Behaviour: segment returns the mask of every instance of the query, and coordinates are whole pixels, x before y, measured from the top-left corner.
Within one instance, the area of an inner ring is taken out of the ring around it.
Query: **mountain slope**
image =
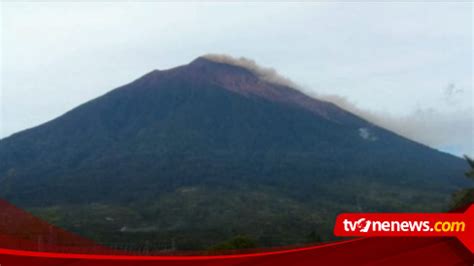
[[[86,103],[47,123],[0,140],[0,196],[28,208],[32,208],[39,214],[71,229],[74,222],[67,218],[93,213],[73,230],[89,232],[91,227],[102,228],[91,235],[107,241],[123,227],[148,228],[163,239],[181,236],[190,247],[202,247],[211,245],[198,240],[211,235],[218,241],[240,233],[250,234],[264,245],[301,242],[309,231],[314,230],[323,235],[329,235],[333,215],[344,210],[433,210],[442,208],[452,192],[465,183],[462,175],[466,167],[462,160],[406,139],[366,121],[330,103],[311,98],[287,86],[267,81],[249,69],[204,58],[199,58],[187,65],[163,71],[153,71],[133,82]],[[104,223],[89,217],[101,217],[108,212],[114,213],[116,222]],[[87,204],[100,204],[97,212]],[[253,228],[263,228],[270,232],[256,232]],[[128,235],[116,242],[131,239]],[[274,236],[275,240],[268,240],[268,235]]]

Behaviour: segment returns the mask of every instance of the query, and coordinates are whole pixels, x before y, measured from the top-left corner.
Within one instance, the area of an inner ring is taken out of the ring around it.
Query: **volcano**
[[[105,243],[147,243],[158,249],[171,241],[176,248],[188,249],[216,247],[237,236],[249,238],[257,246],[283,245],[330,239],[335,215],[344,211],[439,211],[445,209],[452,193],[466,184],[462,176],[467,167],[460,158],[441,152],[393,133],[347,111],[332,103],[313,98],[303,93],[290,83],[273,79],[257,69],[240,64],[238,60],[217,60],[212,56],[202,56],[185,65],[163,71],[155,70],[130,83],[86,103],[47,123],[15,134],[0,141],[0,197],[27,209],[47,221]]]

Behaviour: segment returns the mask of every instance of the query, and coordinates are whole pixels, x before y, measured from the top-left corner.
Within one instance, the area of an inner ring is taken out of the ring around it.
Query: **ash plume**
[[[233,65],[245,68],[251,71],[261,78],[269,82],[297,89],[311,97],[330,102],[371,122],[405,137],[429,146],[439,148],[450,148],[461,149],[470,154],[474,154],[474,141],[472,137],[474,134],[474,121],[473,110],[469,108],[454,111],[447,113],[440,112],[434,109],[424,109],[416,108],[411,112],[405,115],[396,115],[386,112],[376,112],[367,110],[356,105],[345,97],[337,95],[320,94],[299,85],[280,74],[274,69],[258,65],[255,61],[244,57],[236,58],[229,55],[221,54],[206,54],[204,58],[221,63]],[[446,90],[447,95],[452,98],[453,94],[458,94],[464,92],[451,83]]]
[[[258,65],[254,60],[248,58],[242,57],[237,58],[229,55],[223,54],[207,54],[203,56],[203,57],[209,60],[220,63],[226,64],[233,65],[247,69],[254,73],[260,78],[264,80],[272,83],[294,88],[296,89],[300,89],[299,85],[287,78],[279,74],[275,69]]]

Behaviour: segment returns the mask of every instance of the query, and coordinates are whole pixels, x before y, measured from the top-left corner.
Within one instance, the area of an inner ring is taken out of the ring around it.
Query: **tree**
[[[309,235],[307,237],[307,242],[310,243],[317,243],[322,242],[321,236],[318,234],[313,230],[314,231],[311,231]]]
[[[457,192],[453,195],[453,198],[452,209],[457,209],[465,206],[469,204],[474,203],[474,187],[470,188],[469,188],[461,190]],[[466,154],[464,157],[471,168],[465,173],[466,177],[474,180],[474,160],[468,156]]]
[[[235,237],[226,242],[217,245],[210,249],[215,250],[236,250],[247,249],[256,248],[257,246],[255,240],[245,235],[239,235]]]
[[[473,179],[474,179],[474,160],[469,157],[470,156],[464,155],[464,157],[469,165],[471,169],[467,172],[465,173],[468,178]]]

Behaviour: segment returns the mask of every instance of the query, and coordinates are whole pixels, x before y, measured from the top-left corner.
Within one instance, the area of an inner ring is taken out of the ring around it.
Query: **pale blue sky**
[[[2,3],[2,74],[1,101],[2,109],[0,137],[43,123],[84,102],[132,80],[154,69],[164,69],[187,63],[196,57],[208,53],[222,53],[250,58],[264,66],[272,67],[313,93],[338,95],[350,102],[342,105],[367,113],[384,126],[428,145],[458,154],[465,153],[474,154],[472,67],[473,54],[472,39],[472,3],[174,3],[152,2],[91,3],[86,2],[52,3]]]

